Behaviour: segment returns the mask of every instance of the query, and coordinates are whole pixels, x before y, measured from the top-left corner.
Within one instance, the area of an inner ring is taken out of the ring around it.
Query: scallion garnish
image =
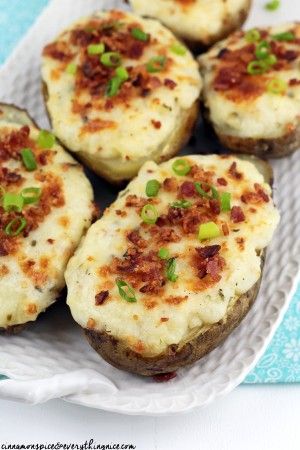
[[[218,199],[219,197],[219,195],[217,189],[213,186],[209,185],[208,183],[202,182],[195,182],[194,184],[197,191],[202,197],[209,199]],[[206,187],[208,190],[206,191],[204,190],[202,186]],[[208,193],[211,191],[211,194]]]
[[[267,41],[263,40],[257,46],[255,52],[255,54],[258,60],[264,59],[269,55],[270,45]]]
[[[6,225],[5,230],[4,230],[7,235],[13,237],[19,235],[26,226],[27,222],[25,218],[23,217],[18,217],[13,219]]]
[[[231,210],[231,194],[227,192],[222,192],[220,196],[221,207],[221,211],[226,212]]]
[[[165,67],[165,66],[167,59],[165,56],[161,55],[159,56],[157,56],[150,59],[146,65],[146,68],[149,73],[154,73],[162,71]]]
[[[97,44],[91,44],[87,47],[87,51],[89,55],[97,55],[101,54],[105,51],[105,47],[104,43],[101,43]]]
[[[116,67],[120,65],[122,60],[120,53],[116,52],[105,52],[107,53],[103,53],[100,57],[100,60],[102,64],[108,67]]]
[[[20,153],[21,155],[22,161],[25,167],[28,171],[32,171],[37,169],[37,165],[34,154],[30,148],[23,148]]]
[[[3,195],[2,202],[2,204],[3,208],[6,212],[14,210],[18,212],[21,212],[24,205],[24,200],[21,194],[17,194],[8,192]]]
[[[166,274],[168,280],[174,282],[178,279],[178,275],[175,274],[176,268],[176,260],[173,256],[173,258],[171,258],[167,261]]]
[[[295,36],[293,32],[287,31],[289,32],[284,32],[276,34],[272,36],[273,39],[279,41],[293,41],[295,38]]]
[[[119,292],[120,296],[128,302],[136,302],[137,300],[135,296],[135,293],[131,285],[125,281],[120,279],[119,278],[116,282]]]
[[[66,72],[71,75],[75,75],[77,71],[77,65],[74,63],[69,63],[66,68]]]
[[[131,35],[136,39],[140,41],[147,42],[149,39],[149,35],[139,28],[133,28],[131,31]]]
[[[167,259],[168,259],[170,254],[168,249],[166,248],[160,248],[158,252],[158,254],[159,258],[164,260]]]
[[[216,223],[212,222],[208,222],[200,225],[199,228],[198,236],[199,240],[211,239],[217,237],[221,235],[220,230]]]
[[[258,30],[254,28],[246,32],[245,37],[246,41],[252,43],[259,41],[261,37],[259,30]]]
[[[171,51],[176,54],[182,56],[186,54],[187,50],[182,44],[178,43],[174,43],[170,48]]]
[[[117,67],[116,70],[116,75],[109,80],[107,87],[106,94],[110,97],[114,96],[118,93],[121,86],[129,77],[128,70],[124,67]]]
[[[269,66],[262,60],[258,61],[252,61],[248,64],[247,68],[247,72],[251,75],[260,75],[266,72],[267,71]]]
[[[266,65],[266,70],[270,68],[268,67],[271,66],[277,63],[277,57],[273,54],[269,54],[269,56],[268,54],[264,60],[264,61]]]
[[[149,197],[156,197],[158,193],[160,188],[160,183],[155,179],[151,179],[153,180],[149,180],[146,185],[146,195]]]
[[[116,75],[122,82],[127,80],[129,77],[129,75],[127,69],[124,67],[119,67],[117,68],[116,69]]]
[[[24,188],[21,193],[22,199],[23,197],[24,204],[33,204],[38,202],[40,198],[41,194],[41,188],[35,187],[27,187],[29,188]]]
[[[186,175],[190,172],[191,168],[191,167],[187,160],[183,159],[178,159],[173,162],[172,167],[173,170],[176,175],[182,176]]]
[[[267,89],[269,93],[280,95],[285,93],[287,89],[287,84],[284,80],[277,78],[273,78],[275,79],[270,80],[267,85]]]
[[[158,214],[156,209],[153,205],[149,204],[147,204],[142,208],[141,215],[142,221],[148,224],[155,224],[158,218]]]
[[[52,133],[47,130],[41,130],[39,133],[38,139],[37,142],[38,146],[45,149],[49,149],[53,147],[54,144],[55,146],[55,137]]]
[[[269,2],[265,4],[265,9],[269,10],[270,11],[274,11],[278,9],[280,5],[280,0],[273,0],[269,1]]]
[[[192,202],[188,201],[184,199],[178,201],[176,201],[171,204],[172,207],[175,208],[188,208],[192,206]]]

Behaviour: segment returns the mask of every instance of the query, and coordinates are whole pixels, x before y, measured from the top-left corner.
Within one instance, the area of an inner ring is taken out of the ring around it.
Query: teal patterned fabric
[[[282,323],[274,337],[266,352],[257,365],[254,370],[249,373],[244,382],[248,384],[259,383],[283,383],[300,382],[300,285],[297,292],[294,297]],[[3,63],[12,50],[49,1],[47,0],[0,0],[0,64]]]

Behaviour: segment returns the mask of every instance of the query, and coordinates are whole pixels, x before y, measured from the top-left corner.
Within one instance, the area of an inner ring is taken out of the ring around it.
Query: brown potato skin
[[[135,352],[127,347],[126,344],[105,332],[101,332],[85,329],[85,336],[92,347],[109,363],[115,367],[126,371],[144,376],[152,376],[164,373],[173,372],[181,368],[192,364],[210,352],[224,341],[227,337],[241,322],[253,304],[257,296],[261,282],[261,278],[250,290],[238,298],[224,319],[214,324],[195,338],[181,347],[177,345],[170,345],[165,353],[154,357],[144,357],[140,354]],[[262,255],[262,267],[264,260],[264,255]]]
[[[13,325],[6,328],[0,328],[0,335],[5,335],[10,336],[18,334],[24,330],[27,326],[28,322],[26,323],[17,325]]]

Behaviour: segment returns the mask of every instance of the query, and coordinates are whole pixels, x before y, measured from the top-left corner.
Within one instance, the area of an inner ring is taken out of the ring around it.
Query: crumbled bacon
[[[215,174],[211,171],[205,171],[202,167],[197,165],[193,165],[190,170],[189,175],[196,181],[201,181],[210,184],[212,183],[213,175]]]
[[[199,279],[201,279],[209,275],[211,279],[215,282],[221,279],[220,273],[225,266],[225,262],[224,258],[219,255],[221,249],[221,245],[211,245],[213,246],[200,247],[195,249],[196,251],[196,267]]]
[[[209,200],[209,206],[212,213],[216,215],[220,214],[221,210],[221,207],[220,200],[216,199],[213,199]]]
[[[217,183],[222,186],[226,186],[228,184],[225,178],[222,177],[217,179]]]
[[[170,89],[172,90],[176,88],[175,87],[177,86],[177,83],[174,81],[170,79],[166,78],[164,81],[164,85]]]
[[[179,198],[181,194],[184,197],[192,197],[197,194],[197,192],[194,183],[189,181],[184,181],[181,185],[179,189]]]
[[[102,291],[97,294],[96,293],[95,300],[95,305],[98,306],[103,304],[108,297],[109,296],[109,292],[107,289],[106,291]]]
[[[6,186],[11,185],[9,184],[19,185],[22,183],[23,179],[23,178],[18,172],[14,171],[10,171],[8,168],[4,167],[0,167],[0,183],[3,187]]]
[[[127,239],[135,245],[136,245],[141,248],[146,248],[147,246],[147,242],[141,237],[139,232],[137,231],[139,230],[134,230],[127,234]]]
[[[180,236],[176,233],[174,229],[167,227],[161,227],[153,225],[149,230],[151,234],[157,242],[158,244],[162,244],[172,242],[179,242],[180,240]]]
[[[153,119],[152,118],[151,122],[154,127],[154,128],[159,129],[161,128],[161,122],[159,121],[157,121]]]
[[[254,183],[255,192],[248,191],[242,194],[241,199],[244,203],[249,204],[249,203],[254,204],[260,203],[263,202],[269,202],[269,197],[258,183]]]
[[[169,177],[171,178],[166,178],[163,182],[163,187],[166,191],[171,192],[175,192],[177,190],[178,182],[177,184],[177,179],[174,177]]]
[[[0,139],[0,162],[6,161],[12,158],[18,160],[20,157],[20,150],[26,147],[32,147],[31,145],[32,143],[29,138],[30,130],[28,126],[24,126],[19,129],[11,132]]]
[[[238,172],[237,167],[237,163],[235,162],[233,162],[230,167],[228,171],[231,177],[237,180],[241,180],[243,176],[242,173]]]
[[[243,210],[238,206],[233,206],[231,210],[230,217],[232,222],[237,223],[239,223],[245,221],[245,216]]]

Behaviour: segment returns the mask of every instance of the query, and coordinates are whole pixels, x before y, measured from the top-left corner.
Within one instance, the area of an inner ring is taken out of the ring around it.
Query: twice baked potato
[[[146,160],[162,161],[177,153],[189,138],[198,113],[198,99],[202,84],[197,64],[188,50],[175,38],[173,34],[158,22],[150,19],[143,19],[123,11],[109,11],[96,13],[73,24],[54,41],[45,47],[43,52],[42,71],[46,104],[55,134],[66,147],[73,152],[93,170],[111,182],[118,182],[132,178]]]
[[[13,106],[0,104],[0,330],[14,333],[20,330],[25,323],[35,320],[39,314],[55,301],[64,285],[64,272],[67,263],[82,236],[90,225],[94,209],[92,202],[93,194],[91,186],[84,174],[80,165],[57,144],[53,135],[45,130],[39,130],[27,113]]]
[[[207,53],[199,57],[200,67],[204,82],[203,97],[205,116],[223,145],[236,152],[249,153],[265,157],[284,157],[300,147],[300,24],[296,23],[268,28],[250,30],[246,32],[240,31],[232,35],[227,39],[217,44]]]
[[[172,372],[199,359],[218,345],[240,322],[255,300],[259,286],[265,248],[270,241],[280,218],[271,198],[271,171],[267,163],[260,160],[255,168],[256,158],[249,161],[232,156],[195,155],[173,159],[158,166],[155,162],[146,162],[137,176],[104,213],[103,217],[92,226],[67,267],[66,276],[68,291],[67,303],[76,322],[80,324],[93,348],[107,361],[118,368],[146,376]],[[266,178],[259,172],[262,168]]]
[[[232,32],[240,28],[246,19],[251,6],[251,0],[157,0],[153,1],[145,0],[129,0],[135,12],[141,15],[155,18],[159,20],[167,26],[193,50],[199,50],[209,46],[226,37]]]

